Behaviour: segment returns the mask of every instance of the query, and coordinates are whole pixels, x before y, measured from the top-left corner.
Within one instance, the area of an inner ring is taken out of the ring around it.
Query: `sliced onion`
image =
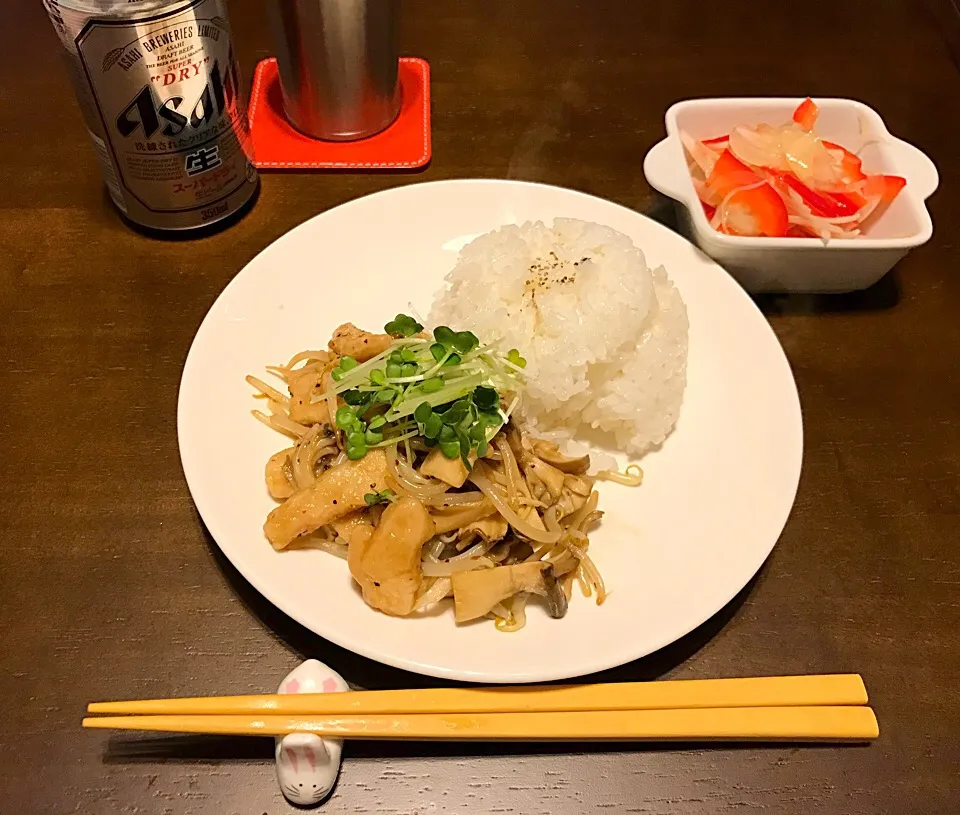
[[[861,222],[860,226],[863,226],[868,220],[878,209],[882,201],[882,196],[878,195],[870,198],[861,210]]]
[[[832,192],[846,190],[841,163],[836,162],[822,141],[814,134],[795,128],[783,128],[781,136],[784,155],[788,163],[787,169],[795,174],[801,182],[812,188]]]
[[[726,195],[717,208],[713,221],[718,224],[713,228],[722,227],[724,231],[730,231],[729,225],[732,220],[732,234],[739,235],[753,235],[754,219],[753,215],[747,215],[750,220],[750,224],[736,222],[737,217],[737,210],[729,208],[729,203],[737,194],[764,186],[768,182],[761,180],[752,184],[736,188]]]
[[[826,243],[832,238],[849,238],[858,236],[860,232],[857,227],[875,210],[879,202],[879,197],[870,199],[858,212],[852,215],[833,218],[826,218],[814,215],[794,190],[789,190],[784,199],[788,209],[790,223],[803,227]]]
[[[686,132],[680,131],[680,138],[685,149],[692,159],[695,164],[703,174],[704,179],[709,177],[719,157],[719,154],[702,144],[699,140],[695,139]]]
[[[708,188],[704,181],[696,178],[692,178],[693,185],[700,201],[715,208],[719,205],[721,198]]]
[[[764,167],[783,171],[791,168],[785,155],[777,131],[761,132],[745,126],[738,126],[731,131],[730,138],[730,149],[734,156],[746,164],[758,167]]]

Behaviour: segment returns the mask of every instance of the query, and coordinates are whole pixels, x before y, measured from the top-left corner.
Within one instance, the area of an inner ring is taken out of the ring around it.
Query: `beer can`
[[[71,77],[112,200],[129,220],[150,229],[187,230],[202,227],[233,215],[251,200],[257,190],[258,176],[252,160],[245,104],[224,0],[43,0],[65,50]]]

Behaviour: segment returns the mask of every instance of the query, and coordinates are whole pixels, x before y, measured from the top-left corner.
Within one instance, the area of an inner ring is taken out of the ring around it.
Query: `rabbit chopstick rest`
[[[342,740],[324,739],[312,733],[293,733],[276,740],[275,755],[278,782],[285,798],[292,803],[301,806],[317,805],[328,796],[335,786],[341,762]],[[347,683],[335,672],[319,661],[311,659],[302,663],[285,678],[278,689],[279,694],[343,692],[349,690]]]

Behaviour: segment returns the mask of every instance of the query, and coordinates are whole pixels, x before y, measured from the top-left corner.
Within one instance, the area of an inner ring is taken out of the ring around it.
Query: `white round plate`
[[[801,468],[802,424],[797,391],[784,353],[762,314],[728,274],[678,235],[640,214],[607,201],[565,189],[523,182],[467,180],[408,185],[352,201],[311,219],[263,250],[226,288],[203,321],[186,360],[179,397],[178,426],[182,463],[191,492],[209,532],[242,575],[273,604],[314,632],[354,652],[403,669],[450,679],[492,683],[543,681],[580,676],[629,662],[671,643],[717,613],[756,573],[778,539],[792,507]],[[562,216],[602,223],[631,236],[652,267],[663,263],[686,302],[690,321],[688,382],[679,424],[662,449],[644,458],[645,482],[639,489],[604,483],[600,487],[604,520],[591,539],[591,552],[611,591],[603,607],[575,593],[566,617],[556,621],[532,609],[526,628],[514,634],[498,633],[492,623],[456,626],[450,609],[419,618],[393,619],[367,607],[353,587],[345,562],[319,551],[275,552],[264,537],[261,524],[274,505],[265,488],[262,474],[267,457],[286,445],[285,439],[250,416],[257,404],[244,378],[307,348],[324,347],[333,329],[346,320],[374,331],[411,303],[424,316],[462,246],[474,237],[505,224]]]

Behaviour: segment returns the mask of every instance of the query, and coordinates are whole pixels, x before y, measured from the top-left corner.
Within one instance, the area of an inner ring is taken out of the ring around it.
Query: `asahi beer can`
[[[75,90],[101,166],[105,183],[116,206],[133,222],[155,230],[190,230],[227,218],[245,206],[257,190],[258,178],[251,156],[245,105],[224,0],[43,0],[65,49]]]

